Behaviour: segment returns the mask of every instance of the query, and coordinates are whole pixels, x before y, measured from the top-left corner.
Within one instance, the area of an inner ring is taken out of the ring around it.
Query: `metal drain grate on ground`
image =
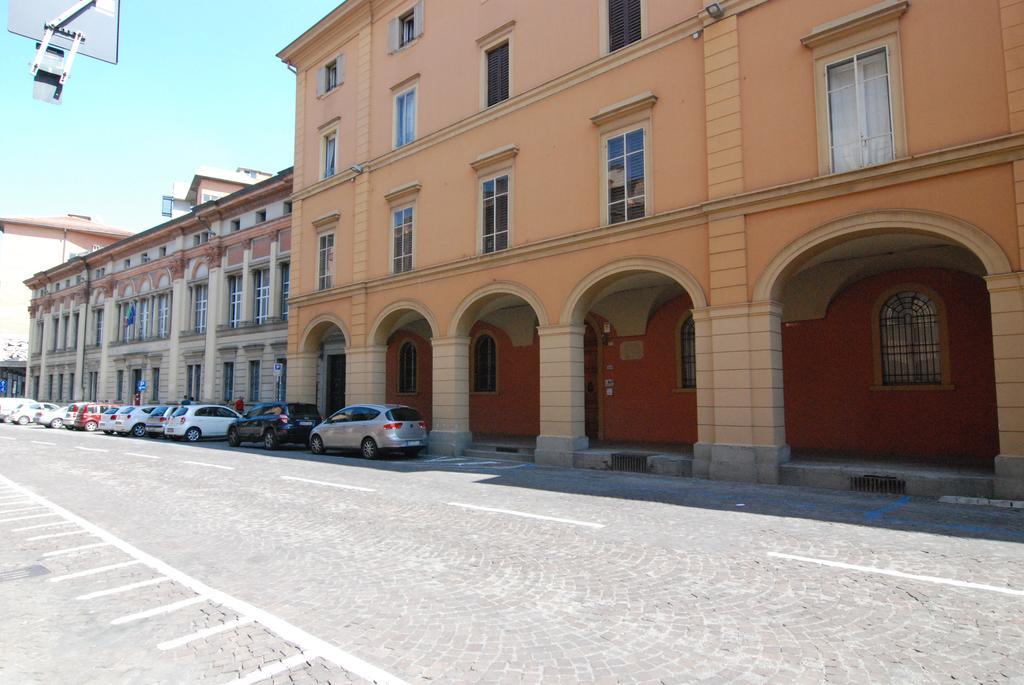
[[[642,454],[619,453],[613,453],[611,456],[610,470],[615,471],[637,473],[648,473],[647,458],[650,455]]]
[[[891,476],[864,475],[850,477],[850,488],[852,491],[887,494],[905,494],[906,490],[906,480]]]
[[[4,571],[0,571],[0,582],[4,582],[45,575],[51,573],[50,570],[40,565],[34,565],[32,566]]]

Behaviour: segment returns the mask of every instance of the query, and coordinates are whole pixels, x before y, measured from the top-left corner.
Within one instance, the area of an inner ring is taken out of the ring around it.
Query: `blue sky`
[[[278,51],[338,5],[340,0],[297,0],[290,2],[239,0],[122,0],[119,65],[78,57],[59,106],[34,101],[28,67],[36,48],[32,41],[7,32],[8,0],[0,0],[0,175],[0,216],[82,214],[135,231],[161,223],[160,202],[176,180],[189,181],[197,166],[208,165],[232,169],[242,166],[275,172],[292,165],[294,133],[294,75],[275,56]]]

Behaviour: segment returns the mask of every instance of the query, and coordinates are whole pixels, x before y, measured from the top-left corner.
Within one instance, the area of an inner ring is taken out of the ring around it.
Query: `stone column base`
[[[574,467],[574,453],[579,450],[587,449],[589,445],[589,439],[585,436],[553,436],[541,435],[537,437],[534,461],[536,465],[554,466],[570,468]]]
[[[445,456],[462,456],[464,451],[472,441],[472,433],[460,431],[433,430],[429,433],[428,446],[428,453],[432,455]]]
[[[695,445],[694,474],[698,474],[698,468],[707,465],[707,477],[714,480],[768,484],[779,484],[779,466],[790,460],[790,448],[786,445],[759,445],[711,444],[708,451],[706,443]]]
[[[995,456],[994,499],[1013,500],[1024,500],[1024,456],[1018,455],[999,455]]]

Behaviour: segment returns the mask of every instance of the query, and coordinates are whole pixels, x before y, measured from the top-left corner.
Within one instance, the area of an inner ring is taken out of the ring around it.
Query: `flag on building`
[[[134,324],[135,320],[135,303],[131,302],[126,312],[125,323],[126,326],[130,326]]]

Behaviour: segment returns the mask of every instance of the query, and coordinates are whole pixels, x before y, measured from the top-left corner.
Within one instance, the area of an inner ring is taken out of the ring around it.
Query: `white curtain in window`
[[[859,127],[857,117],[857,105],[854,62],[852,59],[840,64],[831,66],[828,71],[829,105],[833,172],[841,172],[859,167],[861,156]]]
[[[827,75],[832,172],[839,172],[888,161],[894,158],[887,57],[885,48],[860,55],[830,66]]]
[[[858,75],[862,95],[864,123],[865,156],[864,163],[868,165],[884,162],[893,159],[892,133],[890,109],[889,86],[886,53],[883,49],[857,59]]]

